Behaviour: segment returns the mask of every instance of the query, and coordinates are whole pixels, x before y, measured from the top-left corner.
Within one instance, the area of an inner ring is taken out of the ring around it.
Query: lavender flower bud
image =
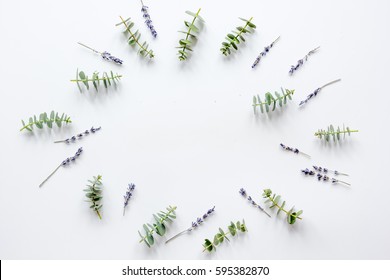
[[[280,37],[280,35],[277,39],[268,46],[267,46],[263,49],[265,50],[261,52],[258,56],[254,62],[252,66],[252,68],[255,68],[260,61],[262,57],[266,56],[266,55],[273,46],[275,43]]]
[[[117,64],[118,64],[122,65],[123,63],[124,62],[120,59],[113,56],[109,53],[106,51],[102,53],[101,54],[102,58],[108,61],[111,61]]]
[[[147,26],[150,30],[153,37],[155,38],[157,37],[157,33],[153,26],[152,21],[148,12],[148,7],[144,5],[143,4],[141,10],[143,13],[143,17],[146,19],[145,22]]]
[[[58,141],[53,142],[55,143],[59,143],[64,142],[68,144],[71,142],[75,142],[77,140],[81,139],[82,137],[90,134],[90,132],[94,133],[102,128],[100,127],[96,128],[92,127],[90,130],[86,130],[85,132],[80,133],[75,136],[73,136],[70,138],[64,140]]]

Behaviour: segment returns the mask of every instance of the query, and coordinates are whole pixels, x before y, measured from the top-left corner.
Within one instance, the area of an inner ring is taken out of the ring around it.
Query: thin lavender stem
[[[341,79],[337,79],[337,80],[332,81],[322,86],[321,89],[325,87],[338,82],[342,80]]]
[[[183,230],[183,231],[168,239],[165,243],[166,244],[170,241],[176,238],[185,233],[192,231],[194,229],[191,227],[185,230]]]
[[[78,42],[78,44],[86,48],[91,50],[96,53],[101,54],[102,54],[102,53],[84,44],[80,42]]]
[[[42,186],[46,181],[48,181],[48,179],[54,175],[62,165],[62,162],[47,178],[39,185],[39,187],[43,187]]]
[[[73,157],[67,158],[64,160],[62,162],[46,179],[38,186],[40,187],[52,176],[54,175],[61,166],[65,166],[69,164],[70,162],[74,162],[80,155],[82,153],[83,149],[81,146],[77,151]]]
[[[122,65],[124,61],[116,57],[111,55],[108,51],[100,52],[82,43],[79,42],[77,43],[84,47],[89,49],[96,53],[101,55],[101,57],[105,60],[114,62],[114,63]]]

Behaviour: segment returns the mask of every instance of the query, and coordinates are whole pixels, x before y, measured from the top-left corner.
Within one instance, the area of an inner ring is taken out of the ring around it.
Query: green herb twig
[[[257,107],[261,107],[260,108],[261,113],[264,113],[264,111],[268,113],[270,110],[273,111],[276,109],[276,105],[278,102],[279,107],[282,107],[287,104],[287,99],[292,100],[292,94],[293,96],[295,90],[291,90],[287,89],[285,91],[282,87],[281,90],[282,94],[279,93],[275,91],[275,96],[274,96],[269,92],[268,91],[265,95],[265,101],[263,102],[260,97],[259,95],[253,96],[253,104],[252,104],[254,111],[255,115],[257,112]]]
[[[176,218],[175,210],[178,208],[175,206],[170,206],[166,208],[167,212],[163,211],[161,211],[158,213],[153,215],[155,222],[153,225],[149,224],[145,224],[144,223],[143,228],[145,232],[145,236],[142,235],[140,231],[138,231],[139,235],[140,235],[141,239],[139,243],[145,242],[146,245],[150,248],[154,243],[155,239],[153,236],[154,233],[156,233],[160,236],[163,236],[166,232],[166,224],[165,226],[166,221],[171,221]]]
[[[38,119],[35,114],[33,117],[30,117],[28,122],[21,121],[23,126],[20,130],[21,132],[25,129],[29,131],[32,131],[35,125],[38,129],[42,129],[44,124],[46,124],[48,128],[53,128],[53,123],[57,125],[59,127],[61,127],[63,123],[67,124],[72,122],[70,118],[65,114],[63,113],[60,117],[58,113],[58,112],[51,111],[50,116],[45,112],[40,114]]]
[[[239,232],[243,232],[243,233],[248,231],[244,220],[242,222],[238,221],[235,223],[231,222],[231,223],[228,227],[228,231],[226,232],[219,228],[219,233],[217,233],[214,237],[213,241],[208,240],[210,239],[205,239],[205,241],[203,245],[204,249],[203,251],[206,251],[211,252],[217,248],[215,247],[224,242],[224,240],[230,241],[227,236],[227,235],[231,234],[230,235],[234,236]]]
[[[149,47],[148,42],[144,41],[141,45],[140,40],[141,34],[138,29],[135,33],[130,29],[134,26],[134,22],[131,21],[131,17],[125,20],[120,16],[121,22],[115,25],[118,26],[123,24],[125,27],[125,32],[128,32],[130,36],[128,40],[129,45],[133,46],[137,45],[138,47],[138,53],[144,57],[146,57],[153,58],[154,56],[153,50],[147,48]]]
[[[327,130],[319,129],[314,135],[320,139],[324,139],[325,141],[329,142],[330,138],[332,137],[334,141],[335,142],[341,140],[341,135],[343,135],[343,140],[347,134],[349,136],[353,133],[360,132],[357,130],[352,130],[348,127],[345,127],[344,124],[342,129],[338,126],[336,130],[335,129],[333,125],[329,125],[331,126],[328,126]]]
[[[204,21],[203,19],[199,14],[201,10],[200,7],[196,14],[192,12],[188,11],[186,11],[187,14],[193,16],[193,19],[191,23],[187,21],[184,21],[185,26],[187,27],[187,31],[179,31],[180,33],[184,33],[185,35],[185,39],[183,39],[179,40],[179,47],[176,47],[179,49],[178,53],[180,62],[181,61],[186,60],[188,56],[188,52],[186,51],[193,51],[191,47],[192,43],[194,42],[189,39],[195,39],[198,37],[193,33],[190,32],[192,31],[197,33],[201,30],[195,25],[195,21],[197,20],[203,23]]]
[[[84,72],[77,69],[76,74],[76,79],[70,80],[72,82],[76,82],[81,93],[82,91],[80,84],[81,83],[83,83],[87,89],[88,91],[90,87],[88,83],[92,82],[92,84],[96,91],[97,91],[101,81],[102,81],[105,88],[107,89],[109,86],[114,85],[122,78],[122,75],[114,74],[111,70],[109,75],[107,72],[103,72],[102,76],[100,78],[99,76],[99,72],[95,71],[92,75],[92,78],[89,78]]]
[[[87,201],[91,203],[91,204],[90,208],[94,210],[100,219],[102,219],[101,215],[99,211],[102,207],[102,204],[100,204],[102,197],[101,193],[102,193],[101,187],[102,183],[101,181],[102,177],[101,175],[96,176],[93,176],[93,180],[88,180],[89,183],[84,191],[86,192],[86,196],[89,200]]]
[[[255,29],[256,29],[256,25],[251,22],[253,18],[252,16],[249,20],[248,20],[241,18],[239,18],[245,22],[245,24],[243,27],[241,26],[236,27],[237,31],[233,29],[232,33],[228,33],[226,37],[225,36],[226,41],[222,43],[221,51],[223,55],[227,56],[231,54],[231,47],[238,51],[238,46],[237,46],[241,41],[245,42],[244,34],[253,32],[251,31]]]
[[[288,211],[284,208],[286,203],[285,201],[282,202],[281,197],[280,195],[272,194],[272,190],[268,189],[264,189],[263,196],[263,197],[268,199],[264,203],[269,203],[270,201],[271,205],[270,208],[274,208],[274,207],[278,208],[277,215],[281,212],[284,212],[287,216],[287,221],[290,225],[295,223],[297,219],[301,220],[302,218],[299,216],[304,212],[301,210],[295,212],[293,207]],[[281,201],[282,203],[280,204]]]

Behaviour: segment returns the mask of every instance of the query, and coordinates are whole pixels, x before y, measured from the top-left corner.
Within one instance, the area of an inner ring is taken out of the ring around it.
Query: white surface
[[[389,162],[388,127],[390,97],[387,88],[390,43],[388,37],[388,1],[207,1],[146,1],[159,38],[154,41],[143,22],[139,1],[0,1],[1,65],[2,97],[0,115],[2,123],[0,170],[0,258],[13,259],[356,259],[389,259],[390,253],[388,208],[390,191],[387,178]],[[288,204],[304,210],[303,220],[290,227],[282,217],[270,219],[249,205],[237,192],[242,186],[260,203],[263,188],[270,188],[282,195]],[[206,23],[191,59],[184,63],[178,61],[175,48],[188,10],[196,11],[200,6]],[[78,67],[86,72],[114,70],[124,76],[118,90],[79,93],[76,85],[69,82]],[[138,231],[144,222],[152,222],[152,214],[170,205],[178,205],[177,220],[151,250],[139,243]],[[293,100],[286,108],[267,116],[254,117],[251,105],[252,95],[278,90],[280,86],[297,90]],[[74,122],[68,128],[19,133],[20,120],[52,109],[69,114]],[[115,27],[119,16],[131,16],[157,56],[151,64],[141,58],[126,43],[120,27]],[[235,54],[226,59],[218,52],[225,34],[241,23],[238,17],[251,17],[259,28]],[[250,231],[223,245],[212,255],[202,253],[203,238],[212,238],[219,228],[243,217]],[[300,170],[313,164],[334,168],[351,174],[352,189],[318,182],[300,175]],[[88,179],[97,174],[103,175],[104,191],[103,221],[89,210],[82,191]],[[332,123],[338,125],[346,124],[361,131],[337,145],[325,145],[313,136],[313,132]],[[165,246],[164,239],[189,226],[194,219],[215,204],[217,212],[198,230]],[[74,154],[79,146],[84,146],[84,152],[74,165],[61,169],[39,190],[38,185],[63,159]],[[52,144],[53,140],[66,138],[93,126],[102,126],[102,131],[73,145]],[[106,50],[126,61],[122,68],[103,60],[77,44],[78,40],[102,51]],[[296,104],[316,88],[336,78],[342,78],[342,82],[326,88],[301,111]],[[289,66],[319,44],[322,48],[291,78],[288,74]],[[122,214],[122,197],[128,182],[134,182],[137,187],[124,218]],[[259,52],[281,34],[281,39],[253,72],[250,67]],[[279,147],[280,141],[312,155],[312,160],[282,151]]]

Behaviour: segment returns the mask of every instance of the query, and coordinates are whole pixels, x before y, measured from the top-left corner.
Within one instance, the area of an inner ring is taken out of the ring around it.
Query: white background
[[[390,258],[389,186],[387,177],[389,164],[388,125],[390,99],[387,89],[390,42],[388,38],[389,1],[182,1],[146,1],[159,38],[154,41],[143,22],[139,1],[47,1],[0,0],[1,105],[0,259],[386,259]],[[271,188],[285,199],[288,205],[304,210],[303,220],[290,227],[281,216],[270,219],[247,203],[237,192],[244,186],[257,202],[262,202],[262,189]],[[184,63],[178,61],[175,47],[182,34],[175,32],[183,28],[187,9],[196,12],[200,6],[206,23],[192,57]],[[177,218],[166,233],[151,250],[138,242],[143,223],[152,222],[152,214],[169,205],[178,205]],[[74,78],[77,67],[88,73],[113,70],[124,76],[117,90],[113,89],[80,93],[69,80]],[[294,99],[284,108],[269,115],[254,116],[251,105],[252,95],[278,90],[281,86],[295,90]],[[73,123],[65,128],[36,130],[32,133],[19,132],[20,120],[51,109],[71,115]],[[236,53],[227,58],[218,51],[227,32],[242,23],[237,17],[252,17],[258,29]],[[143,59],[128,45],[120,27],[114,27],[120,16],[132,18],[156,54],[153,62]],[[202,254],[202,242],[233,221],[245,218],[249,231],[220,246],[214,254]],[[314,164],[350,173],[351,188],[319,182],[301,175],[300,170]],[[97,174],[102,174],[104,186],[103,220],[99,220],[84,201],[83,189],[88,179]],[[312,135],[318,128],[326,128],[329,124],[346,125],[361,131],[338,144],[326,145]],[[216,211],[199,230],[165,245],[166,238],[190,226],[191,222],[215,204]],[[75,164],[61,169],[39,190],[38,185],[63,159],[74,154],[81,145],[85,151]],[[103,126],[98,133],[71,145],[53,144],[54,140],[66,138],[93,126]],[[114,65],[76,44],[78,40],[102,51],[106,50],[125,61],[123,66]],[[297,103],[318,87],[338,77],[343,81],[325,89],[302,110]],[[292,78],[288,74],[289,67],[316,46],[322,46]],[[281,34],[281,39],[254,71],[250,67],[258,53]],[[129,181],[137,186],[126,215],[122,217],[123,195]],[[280,150],[279,142],[298,148],[312,156],[312,160]]]

